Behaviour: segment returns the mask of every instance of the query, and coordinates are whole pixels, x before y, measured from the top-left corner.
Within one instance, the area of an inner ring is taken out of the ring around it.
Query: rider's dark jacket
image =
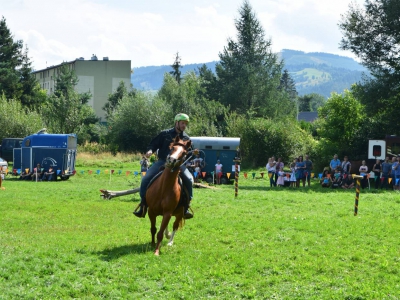
[[[153,153],[158,150],[158,158],[165,161],[167,156],[170,152],[169,146],[174,140],[178,133],[175,129],[176,128],[172,128],[161,131],[155,138],[152,139],[152,140],[149,145],[148,144],[147,151],[151,149]],[[179,137],[184,141],[188,140],[191,138],[185,133],[187,132],[181,132],[180,134],[179,132]]]

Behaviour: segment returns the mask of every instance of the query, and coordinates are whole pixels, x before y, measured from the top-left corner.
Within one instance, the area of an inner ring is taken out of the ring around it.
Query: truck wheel
[[[221,177],[220,181],[222,185],[223,184],[229,184],[229,179],[226,177]]]
[[[205,179],[206,182],[210,184],[211,183],[213,183],[213,177],[211,176],[207,176]]]

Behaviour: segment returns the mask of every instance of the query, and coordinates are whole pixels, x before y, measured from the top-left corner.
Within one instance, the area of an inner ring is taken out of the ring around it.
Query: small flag
[[[319,178],[321,179],[323,174],[321,173],[319,173]]]
[[[230,177],[231,173],[227,173],[228,180]]]
[[[252,173],[253,180],[255,177],[256,173]]]
[[[314,175],[316,174],[312,173],[311,174],[311,178],[314,178]]]
[[[94,171],[90,170],[88,172],[89,174],[93,174],[91,173]]]
[[[263,178],[264,174],[264,172],[262,172],[260,173],[262,178]]]
[[[391,183],[392,179],[391,177],[389,178],[388,179],[389,185]]]
[[[138,171],[134,171],[134,176],[136,176],[140,173]]]
[[[107,173],[108,175],[109,170],[107,169],[104,171],[106,175]]]
[[[111,174],[114,174],[114,171],[116,170],[112,169],[111,172]]]
[[[126,175],[127,177],[130,173],[130,171],[126,171]]]
[[[144,177],[146,174],[146,172],[141,172],[142,177]]]
[[[122,174],[122,170],[118,170],[118,175],[121,175]]]
[[[197,178],[198,173],[196,172],[194,172],[194,177]]]
[[[204,178],[206,177],[206,172],[202,172],[203,179]]]
[[[272,177],[272,173],[268,173],[268,177],[271,178]]]
[[[83,170],[79,172],[82,174],[84,174],[84,170]]]
[[[100,170],[98,170],[96,172],[98,176],[100,174]]]
[[[247,179],[248,174],[245,172],[244,173],[244,177]]]

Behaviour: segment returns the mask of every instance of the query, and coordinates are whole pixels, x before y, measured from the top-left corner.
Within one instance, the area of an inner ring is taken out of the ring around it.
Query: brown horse
[[[173,243],[174,236],[179,227],[183,222],[183,217],[184,211],[183,206],[179,206],[179,202],[181,197],[181,187],[178,182],[178,176],[180,171],[180,167],[183,162],[186,155],[191,144],[190,140],[186,141],[180,140],[178,136],[177,136],[170,146],[171,151],[166,160],[164,172],[150,185],[146,193],[146,200],[148,207],[148,213],[151,224],[152,245],[155,245],[155,235],[157,230],[156,225],[156,216],[162,216],[162,222],[159,230],[157,234],[157,242],[154,255],[159,255],[161,243],[163,239],[163,233],[168,232],[167,227],[172,216],[175,216],[175,220],[173,224],[173,231],[168,244],[170,247]]]

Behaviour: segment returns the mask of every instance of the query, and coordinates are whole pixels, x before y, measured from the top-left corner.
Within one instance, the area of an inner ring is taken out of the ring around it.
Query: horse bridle
[[[179,166],[179,168],[182,164],[179,163],[182,161],[184,161],[187,154],[188,153],[185,153],[182,157],[181,159],[174,159],[174,161],[172,162],[169,161],[170,157],[170,155],[169,153],[166,159],[165,166],[166,168],[170,168],[172,170],[169,172],[174,172],[176,167]],[[182,146],[185,150],[185,152],[187,152],[186,149],[186,145],[181,143],[177,143],[173,145],[176,146]],[[192,156],[191,154],[189,158]],[[185,162],[186,163],[187,159]]]

